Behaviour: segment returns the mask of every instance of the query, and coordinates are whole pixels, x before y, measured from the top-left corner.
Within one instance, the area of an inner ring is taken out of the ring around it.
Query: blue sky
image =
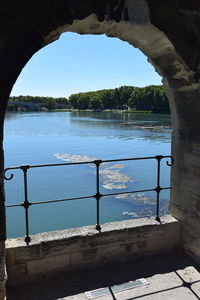
[[[64,33],[58,40],[46,46],[34,55],[22,71],[11,93],[12,96],[23,95],[62,97],[68,97],[70,94],[87,91],[93,91],[103,89],[115,88],[123,85],[144,86],[152,84],[161,84],[161,77],[155,71],[151,64],[147,62],[147,57],[143,55],[140,51],[127,43],[115,38],[109,38],[104,35],[80,35],[72,33]]]

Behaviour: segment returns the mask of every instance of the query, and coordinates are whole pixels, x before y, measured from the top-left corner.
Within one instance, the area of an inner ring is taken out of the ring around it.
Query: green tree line
[[[9,111],[25,110],[27,109],[20,104],[17,103],[28,103],[39,104],[41,108],[43,108],[49,110],[59,109],[68,108],[68,99],[63,97],[59,98],[48,97],[36,96],[25,96],[19,95],[21,96],[14,96],[9,98],[7,109]]]
[[[8,104],[8,110],[12,110],[12,102],[27,102],[38,103],[44,108],[49,110],[56,109],[61,109],[65,108],[78,109],[80,110],[85,109],[97,110],[108,109],[125,109],[141,111],[151,111],[155,113],[170,113],[168,101],[162,85],[152,85],[150,86],[144,87],[122,86],[118,88],[112,89],[108,89],[90,92],[83,92],[75,94],[70,95],[69,98],[59,98],[31,96],[26,96],[10,97],[10,108]]]
[[[117,88],[113,89],[101,90],[93,92],[80,93],[69,96],[69,107],[77,109],[114,109],[128,109],[142,111],[162,112],[169,113],[170,111],[169,107],[168,100],[164,91],[163,86],[157,86],[153,86],[141,87],[124,86]]]

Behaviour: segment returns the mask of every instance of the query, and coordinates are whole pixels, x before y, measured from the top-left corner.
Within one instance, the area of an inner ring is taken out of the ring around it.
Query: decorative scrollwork
[[[12,179],[14,175],[12,174],[11,173],[9,177],[6,176],[6,172],[11,169],[9,168],[8,168],[4,170],[4,179],[7,180],[11,180]]]
[[[169,158],[170,158],[170,161],[166,161],[166,163],[168,166],[172,166],[174,163],[174,159],[171,155]]]

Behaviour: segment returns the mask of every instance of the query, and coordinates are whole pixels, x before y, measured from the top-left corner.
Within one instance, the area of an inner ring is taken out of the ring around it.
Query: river
[[[7,113],[5,121],[4,139],[5,161],[5,167],[29,164],[46,164],[99,159],[111,159],[163,155],[170,155],[171,149],[171,119],[169,115],[148,114],[117,112],[76,112],[69,112]],[[81,196],[95,194],[95,168],[90,165],[81,165],[77,166],[56,167],[28,170],[28,182],[29,188],[28,192],[29,200],[33,202]],[[96,224],[96,203],[94,198],[64,202],[30,206],[30,234],[47,231]],[[110,193],[151,188],[156,186],[156,161],[140,161],[103,164],[100,170],[100,193]],[[148,217],[155,214],[156,204],[156,196],[154,191],[144,193],[128,194],[102,198],[100,202],[100,223],[143,217]],[[5,182],[6,200],[7,204],[23,202],[23,178],[21,170],[15,170],[13,179]],[[16,208],[7,208],[8,237],[23,236],[25,231],[24,222],[24,208],[18,207]],[[169,187],[170,177],[170,169],[164,161],[161,170],[161,185]],[[166,214],[168,210],[169,191],[161,191],[161,215]]]

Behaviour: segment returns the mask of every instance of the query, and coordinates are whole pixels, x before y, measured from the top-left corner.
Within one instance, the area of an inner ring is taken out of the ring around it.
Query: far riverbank
[[[87,92],[83,92],[71,95],[67,98],[59,98],[35,96],[18,96],[10,97],[7,107],[8,111],[28,111],[35,106],[35,110],[48,110],[48,111],[60,109],[76,109],[80,111],[85,110],[95,111],[114,110],[137,112],[169,113],[170,113],[169,103],[162,85],[160,86],[132,87],[134,86],[122,86],[118,88]]]
[[[99,110],[85,109],[55,109],[53,110],[49,110],[50,113],[50,111],[59,112],[92,112],[96,113],[101,112],[112,112],[116,113],[114,112],[121,113],[131,113],[154,114],[154,112],[152,111],[146,111],[134,110],[112,109]],[[170,115],[170,113],[168,112],[159,112],[159,114],[166,114]]]

